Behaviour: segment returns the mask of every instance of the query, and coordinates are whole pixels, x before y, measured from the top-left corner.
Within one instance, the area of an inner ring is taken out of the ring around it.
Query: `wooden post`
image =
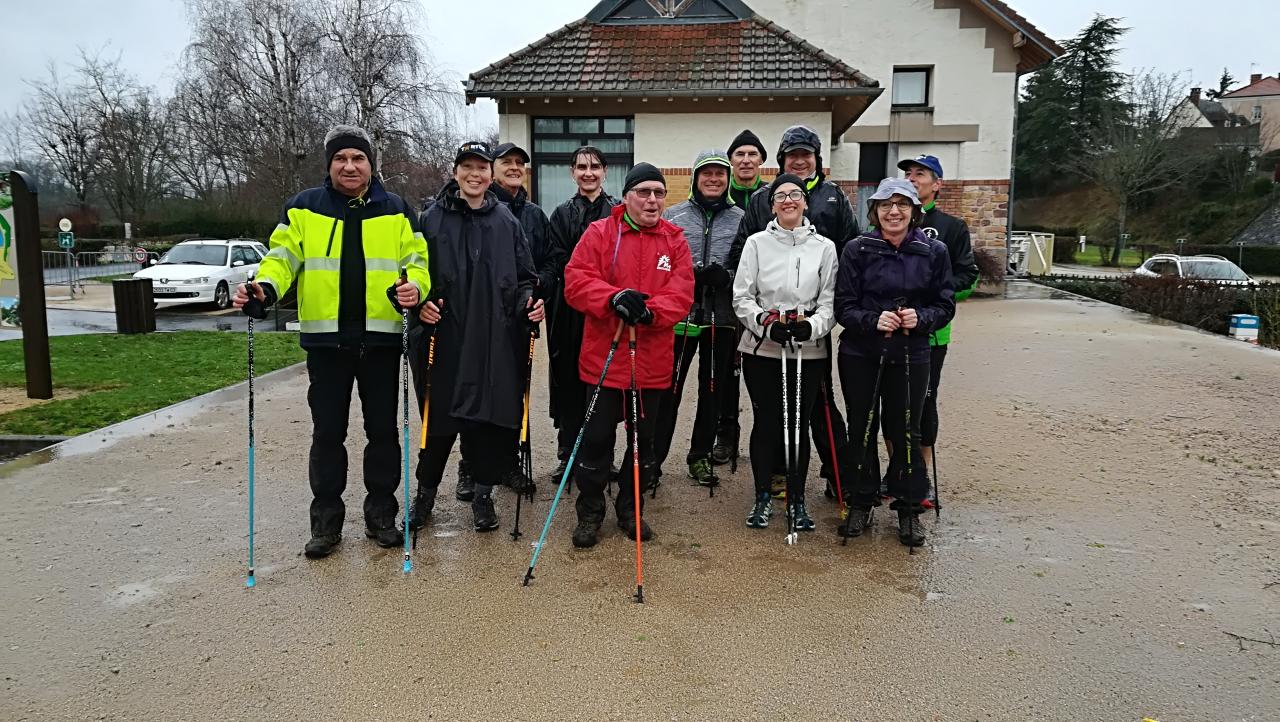
[[[43,277],[43,267],[39,237],[38,190],[28,175],[14,169],[9,175],[14,215],[14,250],[18,260],[19,292],[27,392],[28,399],[49,399],[53,398],[50,354]]]

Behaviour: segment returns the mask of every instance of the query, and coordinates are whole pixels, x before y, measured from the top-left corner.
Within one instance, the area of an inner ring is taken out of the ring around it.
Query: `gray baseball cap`
[[[902,195],[911,200],[914,205],[918,206],[922,205],[914,185],[908,180],[901,178],[886,178],[880,182],[876,192],[868,199],[873,201],[886,200],[895,195]]]

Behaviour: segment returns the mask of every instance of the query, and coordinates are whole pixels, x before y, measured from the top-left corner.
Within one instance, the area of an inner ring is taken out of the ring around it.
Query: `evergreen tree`
[[[1234,78],[1226,67],[1224,67],[1219,81],[1219,85],[1217,89],[1210,89],[1207,94],[1210,99],[1215,100],[1219,99],[1230,91],[1231,87],[1235,82]]]

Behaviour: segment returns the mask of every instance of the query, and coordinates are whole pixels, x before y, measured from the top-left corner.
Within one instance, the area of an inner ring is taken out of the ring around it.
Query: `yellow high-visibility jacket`
[[[256,280],[270,287],[276,299],[284,295],[296,279],[301,342],[304,348],[339,346],[339,311],[343,294],[341,268],[345,220],[351,207],[360,209],[364,271],[365,334],[394,334],[397,346],[401,329],[401,314],[390,302],[385,291],[398,280],[401,266],[408,268],[408,280],[417,286],[421,299],[426,299],[431,287],[425,239],[418,230],[416,216],[403,198],[387,191],[375,178],[363,198],[351,199],[337,192],[326,178],[325,186],[304,190],[285,204],[280,222],[269,240],[270,250],[260,266]]]

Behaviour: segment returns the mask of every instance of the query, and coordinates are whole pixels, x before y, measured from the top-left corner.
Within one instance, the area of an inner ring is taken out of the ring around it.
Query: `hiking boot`
[[[365,534],[367,538],[373,539],[381,548],[390,548],[398,546],[403,543],[403,534],[402,530],[398,529],[394,523],[386,525],[372,526],[366,526]]]
[[[714,486],[719,484],[714,475],[711,463],[705,459],[699,459],[689,464],[689,475],[699,486]]]
[[[759,529],[763,529],[768,527],[772,511],[772,498],[769,492],[760,492],[757,496],[754,504],[746,519],[746,523],[748,527]]]
[[[422,528],[426,525],[432,514],[436,498],[435,493],[428,494],[417,494],[413,500],[409,516],[410,531],[416,531]]]
[[[791,523],[793,529],[799,531],[813,531],[816,525],[807,512],[803,498],[788,506],[788,513]]]
[[[618,526],[626,535],[630,540],[635,541],[636,522],[634,517],[630,516],[618,516]],[[654,535],[652,529],[642,516],[640,521],[641,541],[647,542],[651,540]]]
[[[711,457],[713,464],[718,465],[728,464],[732,460],[738,456],[738,432],[733,429],[724,429],[717,436],[717,440],[713,447]]]
[[[551,473],[550,477],[553,483],[558,484],[563,477],[568,464],[568,457],[559,459],[556,467]]]
[[[787,481],[785,473],[775,473],[771,475],[771,494],[773,498],[780,499],[786,499],[786,483]]]
[[[523,494],[532,495],[536,490],[536,486],[533,480],[518,469],[511,469],[502,476],[501,484],[511,489],[518,494]]]
[[[577,524],[572,536],[572,542],[574,547],[579,548],[590,548],[596,545],[598,541],[598,536],[601,525],[599,521],[580,519]]]
[[[307,542],[304,548],[304,553],[307,558],[312,559],[318,559],[326,557],[332,553],[336,547],[340,544],[341,538],[341,534],[321,534],[313,535],[311,539]]]
[[[476,493],[471,504],[473,515],[474,530],[478,532],[488,532],[498,529],[499,524],[490,491],[484,493]]]
[[[919,510],[910,508],[900,508],[897,510],[898,516],[898,535],[900,542],[904,545],[911,547],[923,546],[925,542],[925,536],[922,525],[919,519]]]
[[[841,536],[856,537],[861,535],[870,525],[872,507],[868,506],[854,506],[852,505],[848,507],[848,516],[844,523],[839,526],[837,531]]]
[[[469,472],[469,469],[465,462],[460,461],[458,468],[458,479],[455,492],[455,497],[458,501],[467,502],[471,502],[475,497],[475,484]]]

